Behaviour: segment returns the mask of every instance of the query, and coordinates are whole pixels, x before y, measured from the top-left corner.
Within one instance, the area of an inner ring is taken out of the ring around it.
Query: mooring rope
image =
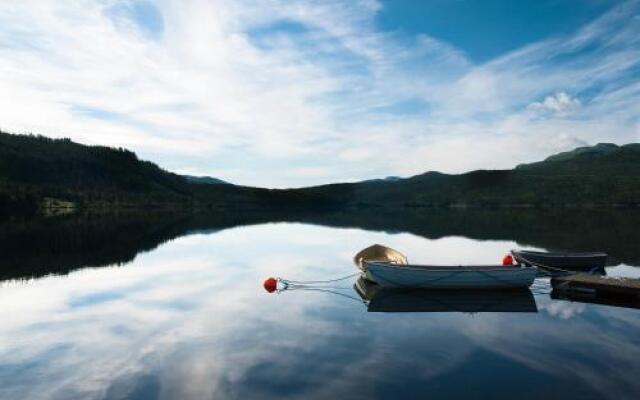
[[[555,267],[553,267],[538,263],[531,261],[526,258],[521,256],[525,263],[538,268],[539,272],[540,272],[546,276],[552,277],[566,275],[576,274],[577,272],[564,269]]]
[[[295,280],[291,280],[280,278],[278,278],[279,281],[288,286],[298,286],[302,285],[321,284],[331,283],[341,281],[352,278],[361,274],[361,272],[357,272],[349,275],[333,279],[325,280],[311,280],[307,281]]]
[[[290,290],[296,290],[313,291],[333,294],[367,305],[369,302],[366,300],[352,296],[332,290],[323,287],[321,288],[302,286],[294,286],[290,287],[287,287],[281,291]],[[350,288],[335,288],[338,289],[352,289]]]

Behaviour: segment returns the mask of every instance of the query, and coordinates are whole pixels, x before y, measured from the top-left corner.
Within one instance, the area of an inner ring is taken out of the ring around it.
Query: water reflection
[[[513,211],[485,210],[393,212],[380,210],[345,213],[341,212],[309,214],[292,212],[287,214],[209,214],[199,215],[131,214],[111,216],[75,216],[30,220],[4,220],[0,224],[0,279],[11,279],[37,277],[52,273],[63,274],[78,268],[130,263],[139,253],[152,250],[163,243],[188,234],[213,233],[233,227],[282,222],[297,222],[344,228],[354,228],[386,232],[405,232],[429,239],[458,236],[487,241],[506,240],[515,242],[514,246],[553,251],[582,251],[599,250],[608,252],[610,265],[622,264],[640,267],[640,251],[637,245],[637,227],[640,223],[640,212],[624,211]],[[455,249],[456,256],[464,256],[464,249]],[[495,253],[490,262],[497,262]],[[474,253],[469,261],[476,262]],[[500,249],[500,255],[510,249]]]
[[[551,298],[559,300],[564,300],[574,302],[605,305],[609,306],[640,309],[640,297],[631,295],[632,296],[608,296],[596,295],[595,293],[574,291],[569,291],[553,290],[550,294]]]
[[[355,290],[367,304],[367,311],[372,312],[458,312],[471,313],[494,312],[537,312],[536,302],[530,289],[508,290],[439,290],[417,289],[395,289],[383,288],[361,277],[359,277],[354,286]]]
[[[536,312],[490,312],[384,313],[368,312],[361,302],[321,292],[268,294],[260,287],[264,278],[271,275],[304,280],[319,280],[353,273],[352,258],[354,252],[372,243],[383,243],[403,251],[412,259],[444,263],[496,262],[506,250],[520,245],[517,238],[500,239],[489,233],[491,241],[444,235],[431,238],[408,232],[394,233],[293,223],[272,223],[244,226],[167,220],[120,226],[117,231],[104,227],[82,228],[65,219],[69,229],[92,229],[103,233],[100,240],[76,233],[68,244],[61,233],[54,247],[44,243],[55,236],[53,228],[40,228],[42,243],[33,245],[45,254],[27,254],[28,244],[16,244],[29,235],[26,226],[17,234],[5,225],[2,231],[24,254],[5,245],[10,257],[2,260],[5,277],[23,277],[62,273],[29,280],[4,280],[0,291],[0,381],[0,399],[82,399],[333,398],[467,398],[538,398],[542,397],[595,398],[637,398],[640,388],[637,377],[640,372],[640,314],[636,310],[554,300],[547,295],[535,296]],[[335,290],[353,295],[354,280],[345,282]],[[46,265],[31,275],[24,265]],[[96,253],[76,258],[88,247]],[[135,236],[145,245],[125,240]]]

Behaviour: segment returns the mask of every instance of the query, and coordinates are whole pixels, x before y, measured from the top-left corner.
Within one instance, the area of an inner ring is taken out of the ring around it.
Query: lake
[[[391,212],[371,210],[357,213],[206,216],[89,216],[3,221],[0,225],[0,399],[274,399],[295,398],[386,399],[409,398],[524,398],[637,399],[640,394],[640,311],[628,304],[616,305],[564,300],[550,293],[548,278],[538,278],[531,292],[492,300],[477,296],[420,295],[384,303],[366,302],[354,288],[357,279],[351,257],[359,250],[376,242],[406,253],[410,261],[429,263],[498,263],[511,248],[558,250],[603,250],[611,254],[607,275],[640,277],[639,213],[624,212],[442,211]],[[342,280],[268,294],[261,285],[268,276],[305,281]]]

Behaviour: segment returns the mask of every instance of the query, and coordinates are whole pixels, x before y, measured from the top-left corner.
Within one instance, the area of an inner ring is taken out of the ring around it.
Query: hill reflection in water
[[[406,232],[429,239],[458,236],[479,240],[507,240],[516,242],[518,246],[563,251],[604,251],[610,254],[610,264],[622,263],[633,266],[640,266],[640,248],[637,244],[637,228],[640,224],[640,212],[628,211],[582,211],[560,210],[544,211],[522,210],[450,210],[428,209],[413,211],[394,211],[373,209],[368,211],[307,213],[218,214],[134,214],[99,216],[75,216],[26,220],[7,220],[0,223],[0,278],[5,280],[36,277],[51,274],[64,274],[79,268],[117,265],[129,262],[142,252],[150,251],[165,242],[189,234],[211,232],[242,226],[282,222],[299,222],[334,227],[390,232]]]

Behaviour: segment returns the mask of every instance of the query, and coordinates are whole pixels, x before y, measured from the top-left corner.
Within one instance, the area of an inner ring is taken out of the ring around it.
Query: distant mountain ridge
[[[592,146],[579,147],[573,150],[556,154],[548,157],[544,161],[527,164],[517,165],[516,170],[530,172],[545,173],[585,175],[605,175],[626,176],[640,174],[640,143],[633,143],[620,146],[610,143],[600,143]]]
[[[148,208],[229,210],[234,209],[344,209],[368,207],[565,207],[603,206],[640,207],[640,143],[619,146],[605,143],[553,155],[543,161],[520,165],[511,170],[478,170],[456,175],[431,171],[407,178],[390,177],[353,183],[341,183],[294,189],[269,189],[239,186],[209,177],[182,176],[164,170],[151,162],[139,160],[133,152],[100,146],[85,146],[66,139],[50,139],[42,136],[16,135],[0,132],[0,214],[31,213],[50,208],[105,210],[125,208]]]
[[[580,158],[594,158],[606,156],[619,150],[621,146],[611,143],[599,143],[593,146],[585,146],[576,148],[572,150],[563,152],[548,157],[543,161],[565,161],[574,160]]]
[[[547,207],[566,206],[574,207],[591,206],[640,206],[640,144],[634,143],[621,146],[613,144],[600,144],[554,155],[541,162],[522,164],[511,170],[478,170],[460,174],[448,174],[432,171],[395,181],[373,180],[347,184],[336,184],[298,189],[303,192],[328,195],[338,203],[358,206],[415,207]]]
[[[199,176],[185,175],[181,175],[183,178],[192,183],[201,184],[210,184],[214,185],[223,184],[230,184],[230,183],[220,179],[208,176]]]

